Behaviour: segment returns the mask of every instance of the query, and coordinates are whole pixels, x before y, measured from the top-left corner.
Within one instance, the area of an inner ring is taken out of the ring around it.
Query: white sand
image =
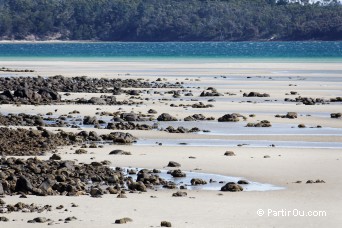
[[[342,222],[342,196],[340,192],[342,188],[342,148],[331,149],[273,148],[158,146],[113,146],[105,145],[104,148],[87,149],[89,153],[85,155],[75,155],[69,147],[58,150],[62,158],[86,162],[108,160],[112,162],[112,166],[124,167],[163,168],[172,160],[181,163],[183,170],[220,174],[245,178],[249,180],[272,184],[287,188],[281,191],[226,193],[220,196],[218,191],[188,191],[188,197],[184,198],[171,197],[174,190],[151,191],[141,194],[128,194],[128,199],[118,199],[114,196],[107,195],[100,199],[94,199],[88,196],[76,197],[37,197],[31,196],[27,199],[20,199],[16,196],[4,198],[7,203],[23,202],[57,206],[62,204],[68,208],[68,212],[56,210],[42,214],[12,213],[4,216],[18,221],[1,224],[1,227],[43,227],[47,224],[26,224],[27,220],[41,215],[56,221],[75,215],[79,220],[65,224],[61,222],[56,226],[77,227],[111,227],[116,219],[129,216],[134,221],[121,227],[159,227],[162,220],[170,221],[174,227],[338,227]],[[154,80],[160,76],[167,77],[169,81],[179,81],[201,86],[200,90],[192,89],[196,98],[205,87],[212,86],[223,92],[232,92],[238,95],[215,98],[214,107],[209,109],[173,108],[170,104],[192,104],[197,102],[187,101],[171,101],[159,102],[157,98],[167,98],[172,99],[170,95],[160,96],[142,95],[152,100],[144,102],[147,106],[124,106],[122,110],[146,113],[149,108],[157,109],[158,113],[168,112],[180,119],[195,113],[200,113],[217,118],[227,113],[237,112],[247,116],[254,113],[256,117],[248,119],[246,123],[266,119],[275,124],[283,124],[289,128],[303,123],[310,127],[320,125],[324,128],[342,129],[342,121],[330,118],[331,112],[341,112],[341,104],[336,104],[308,106],[282,102],[285,97],[295,98],[284,94],[295,90],[302,96],[329,98],[342,95],[342,78],[338,71],[342,70],[342,63],[263,63],[189,62],[151,62],[147,61],[135,62],[68,62],[36,61],[20,62],[1,61],[0,66],[12,68],[25,68],[37,70],[27,75],[52,75],[61,74],[69,76],[86,75],[101,77],[142,77]],[[234,127],[230,135],[169,134],[164,132],[150,131],[129,131],[139,138],[156,140],[193,138],[206,140],[217,139],[242,140],[297,141],[316,142],[342,142],[342,135],[239,135],[234,132]],[[47,106],[25,106],[1,105],[0,112],[46,113],[58,109],[56,115],[66,114],[71,111],[78,110],[84,115],[94,115],[98,106],[67,105]],[[267,209],[276,210],[325,211],[327,215],[322,217],[280,216],[267,216]],[[242,97],[242,93],[251,91],[268,92],[272,97],[259,99]],[[287,119],[275,118],[274,114],[286,114],[289,110],[300,113],[299,119]],[[108,156],[112,149],[122,149],[132,152],[132,156]],[[309,179],[323,179],[326,184],[304,184]],[[106,106],[99,111],[116,112],[119,106]],[[234,150],[237,156],[233,157],[222,156],[226,150]],[[246,76],[259,76],[272,76],[275,80],[264,78],[247,79]],[[256,214],[258,209],[263,209],[266,215],[260,217]],[[252,100],[260,103],[238,103],[242,100]],[[214,78],[214,76],[227,75],[230,79]],[[73,95],[74,96],[99,96],[92,94]],[[78,204],[78,208],[71,208],[71,202]],[[265,102],[267,98],[281,102]],[[195,81],[198,75],[202,77],[200,81]],[[98,133],[110,132],[96,129]],[[117,99],[129,99],[126,95]],[[270,154],[268,160],[262,157]],[[299,180],[304,182],[300,184],[294,184]],[[298,80],[295,76],[306,78]],[[298,85],[289,87],[289,83]],[[194,155],[197,159],[188,159]],[[78,131],[75,129],[65,129],[71,131]],[[199,121],[197,127],[202,128]]]

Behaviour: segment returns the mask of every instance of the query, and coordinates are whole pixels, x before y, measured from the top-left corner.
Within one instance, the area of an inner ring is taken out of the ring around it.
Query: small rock
[[[226,156],[236,156],[236,154],[232,151],[227,151],[223,154]]]
[[[245,184],[246,185],[250,183],[246,180],[240,180],[236,183],[241,184]]]
[[[170,167],[180,167],[181,165],[179,163],[172,161],[170,161],[167,166]]]
[[[134,221],[130,218],[126,217],[124,218],[123,218],[115,220],[115,224],[124,224],[128,222],[130,222]]]
[[[162,221],[161,223],[161,227],[172,227],[172,226],[171,222],[166,221]]]
[[[187,193],[186,192],[178,191],[177,192],[172,194],[173,197],[186,197],[187,195]]]

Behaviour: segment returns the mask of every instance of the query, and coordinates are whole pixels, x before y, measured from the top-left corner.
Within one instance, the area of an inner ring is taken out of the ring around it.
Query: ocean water
[[[338,61],[342,60],[342,42],[132,42],[76,42],[72,43],[62,42],[56,42],[54,43],[0,43],[0,60],[13,60],[20,59],[25,60],[50,59],[97,60],[106,61],[106,60],[131,58],[144,59],[168,59],[173,58],[177,59],[181,58],[186,59],[198,58],[227,59],[279,59],[308,59],[321,61],[324,60],[333,60]]]

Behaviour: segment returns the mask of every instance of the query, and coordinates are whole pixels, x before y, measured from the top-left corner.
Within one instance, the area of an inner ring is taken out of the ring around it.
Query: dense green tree
[[[229,41],[252,40],[342,40],[342,7],[338,0],[325,0],[320,3],[310,4],[308,0],[0,0],[0,39],[25,39],[29,37],[37,39],[45,39],[54,38],[70,40],[136,41]]]

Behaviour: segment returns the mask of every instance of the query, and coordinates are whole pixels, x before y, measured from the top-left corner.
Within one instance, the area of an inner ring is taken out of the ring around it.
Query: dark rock
[[[99,188],[94,187],[94,189],[93,187],[90,191],[91,198],[92,197],[98,198],[102,196],[103,194],[102,190]]]
[[[128,222],[130,222],[134,221],[130,218],[126,217],[124,218],[123,218],[115,220],[115,224],[124,224]]]
[[[48,221],[45,217],[37,217],[33,219],[34,222],[39,223],[44,223]]]
[[[173,170],[171,173],[172,176],[175,177],[186,177],[186,173],[183,173],[181,170],[177,169],[178,170]]]
[[[172,227],[172,226],[171,222],[166,221],[162,221],[161,223],[161,227]]]
[[[242,115],[237,113],[233,113],[231,114],[227,114],[223,116],[218,119],[218,122],[237,122],[239,121],[239,117],[241,117],[245,119],[247,118]]]
[[[243,191],[243,187],[242,187],[239,185],[233,182],[230,182],[226,184],[221,188],[221,191],[238,192]]]
[[[87,102],[94,105],[105,105],[107,104],[105,100],[102,98],[97,97],[93,97]]]
[[[114,150],[109,153],[109,155],[132,155],[131,152],[129,152],[117,149],[118,150]]]
[[[177,118],[174,117],[167,113],[165,113],[161,114],[160,116],[158,116],[157,120],[160,121],[177,121]]]
[[[236,183],[241,184],[245,184],[246,185],[250,183],[246,180],[240,180]]]
[[[197,178],[193,178],[192,180],[191,178],[191,185],[204,185],[208,183],[205,181],[205,180]]]
[[[8,222],[9,220],[7,217],[1,216],[0,217],[0,222]]]
[[[297,118],[297,113],[295,112],[289,112],[286,114],[286,118],[293,119]]]
[[[166,166],[171,167],[179,167],[182,166],[178,163],[173,161],[169,161],[168,165]]]
[[[157,114],[157,111],[153,109],[149,109],[148,112],[150,114]]]
[[[87,154],[88,153],[87,150],[83,149],[77,149],[75,152],[75,154]]]
[[[61,160],[61,156],[56,154],[54,154],[48,159],[53,160]]]
[[[331,113],[330,116],[331,114],[331,118],[341,118],[342,117],[342,113]]]
[[[270,95],[266,93],[252,92],[248,93],[249,94],[245,93],[242,95],[245,97],[270,97]]]
[[[272,126],[270,122],[267,120],[263,120],[257,123],[249,123],[244,127],[270,127]]]
[[[84,116],[83,123],[85,125],[93,125],[98,124],[98,121],[96,117],[86,116]]]
[[[177,191],[177,192],[172,194],[173,197],[186,197],[187,196],[187,192]]]
[[[227,151],[223,154],[226,156],[236,156],[236,154],[232,151]]]
[[[135,191],[135,190],[137,191],[146,192],[147,190],[146,186],[145,185],[142,181],[138,181],[140,182],[133,182],[130,184],[128,186],[129,189]]]
[[[15,190],[18,192],[32,192],[33,188],[33,187],[29,179],[24,176],[20,176],[17,181],[16,183]]]

